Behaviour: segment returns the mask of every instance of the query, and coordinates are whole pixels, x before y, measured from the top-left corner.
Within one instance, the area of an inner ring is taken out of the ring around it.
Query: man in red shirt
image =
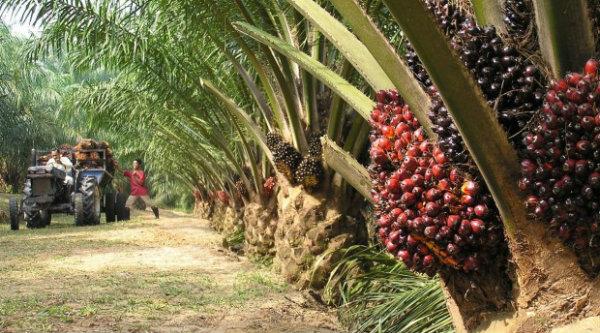
[[[154,214],[157,219],[159,218],[159,211],[150,198],[148,190],[145,186],[145,179],[146,177],[144,172],[142,169],[142,160],[136,159],[133,163],[133,171],[126,170],[124,173],[125,177],[129,178],[130,184],[130,195],[126,202],[126,207],[131,209],[137,200],[141,200],[145,203],[147,207],[151,207]]]

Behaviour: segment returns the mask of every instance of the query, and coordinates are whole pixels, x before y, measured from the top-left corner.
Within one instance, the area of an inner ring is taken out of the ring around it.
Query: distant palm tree
[[[23,57],[26,41],[12,36],[8,28],[0,23],[0,164],[2,175],[15,191],[20,187],[23,174],[29,161],[30,151],[33,147],[50,148],[67,140],[56,120],[56,112],[59,107],[61,90],[65,87],[61,71],[49,63],[39,63],[33,64],[27,61]]]

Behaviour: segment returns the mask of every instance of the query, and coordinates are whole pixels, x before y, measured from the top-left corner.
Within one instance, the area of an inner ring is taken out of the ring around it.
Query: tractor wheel
[[[128,198],[127,194],[121,193],[117,193],[116,200],[116,212],[117,220],[120,221],[126,221],[130,219],[130,212],[129,208],[126,207],[126,202]]]
[[[86,224],[84,213],[83,194],[79,193],[75,193],[73,197],[74,214],[75,224],[77,226],[82,226]]]
[[[117,217],[116,214],[116,204],[115,200],[116,200],[114,192],[110,192],[105,194],[105,211],[106,221],[110,223],[111,222],[115,222]]]
[[[51,222],[51,213],[50,213],[46,210],[42,210],[41,209],[40,214],[42,221],[44,227],[49,226]]]
[[[20,215],[19,212],[18,202],[16,198],[10,198],[9,201],[9,210],[10,222],[11,230],[19,230]]]
[[[35,229],[44,228],[46,225],[42,215],[41,211],[27,211],[26,209],[24,214],[27,228],[31,229]]]
[[[86,177],[81,182],[79,192],[74,195],[74,206],[75,224],[78,226],[100,224],[101,200],[95,177]]]

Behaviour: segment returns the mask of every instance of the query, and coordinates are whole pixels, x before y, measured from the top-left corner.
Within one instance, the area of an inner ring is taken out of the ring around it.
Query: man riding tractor
[[[49,172],[53,169],[57,169],[65,172],[65,177],[64,184],[71,187],[74,183],[73,174],[73,164],[69,158],[65,156],[62,156],[57,149],[51,151],[51,157],[46,164],[46,168]]]

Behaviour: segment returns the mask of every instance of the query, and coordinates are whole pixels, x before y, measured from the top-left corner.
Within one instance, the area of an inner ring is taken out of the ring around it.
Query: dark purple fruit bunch
[[[466,19],[462,28],[452,39],[453,47],[458,51],[462,61],[472,74],[489,104],[497,113],[499,121],[511,137],[526,127],[534,113],[541,105],[543,101],[543,87],[540,83],[545,81],[538,69],[528,60],[517,53],[516,49],[505,44],[497,34],[493,27],[479,27],[470,19]],[[433,130],[438,134],[440,147],[444,150],[452,162],[464,164],[470,160],[462,139],[449,114],[441,98],[434,87],[430,87],[429,92],[432,97],[432,104],[429,116],[433,124]]]
[[[445,267],[450,267],[467,272],[479,270],[503,253],[503,237],[500,220],[492,198],[481,183],[451,165],[442,150],[426,138],[422,127],[396,91],[382,91],[377,94],[377,105],[371,114],[370,154],[371,162],[369,169],[372,182],[372,195],[375,202],[375,216],[377,220],[379,237],[384,245],[410,268],[430,275]]]
[[[275,133],[267,134],[266,142],[273,155],[273,159],[277,170],[287,178],[290,183],[295,184],[295,179],[294,175],[298,167],[302,161],[302,155],[296,148],[282,139],[281,136]]]
[[[597,105],[600,101],[600,79],[598,75],[598,61],[592,59],[586,63],[583,74],[577,73],[568,74],[562,79],[552,83],[545,97],[545,102],[531,130],[523,134],[523,144],[525,148],[520,151],[522,177],[519,182],[519,188],[527,194],[526,205],[532,215],[542,221],[547,222],[562,240],[581,252],[593,248],[597,253],[600,248],[600,165],[600,110]]]
[[[453,40],[454,46],[459,52],[461,58],[475,78],[490,106],[498,110],[499,121],[510,134],[522,130],[538,108],[542,105],[545,88],[543,84],[544,79],[538,69],[526,58],[518,53],[515,48],[503,42],[496,32],[494,27],[478,27],[473,20],[468,19]]]
[[[237,180],[235,180],[234,185],[236,189],[238,195],[242,198],[248,198],[248,191],[246,187],[244,182],[238,177],[237,178],[236,176]]]
[[[531,0],[506,0],[504,6],[504,20],[508,33],[511,38],[522,39],[534,34],[536,32],[531,30],[535,28],[535,21],[533,9],[533,5]]]
[[[511,139],[526,127],[534,112],[541,107],[543,100],[545,80],[538,69],[524,56],[519,54],[515,48],[506,44],[499,36],[494,27],[478,27],[473,19],[445,0],[428,0],[427,5],[452,41],[452,46],[458,53],[480,87],[488,103],[497,113],[499,121],[507,131]],[[406,56],[406,60],[416,79],[426,87],[433,101],[429,116],[433,124],[433,130],[438,134],[440,146],[452,162],[459,164],[472,164],[461,137],[440,97],[414,51],[408,46]],[[453,13],[450,20],[445,13]]]
[[[448,36],[454,36],[462,26],[467,17],[464,12],[454,5],[450,4],[448,0],[426,0],[425,3],[429,11],[433,13],[439,25]],[[406,50],[405,54],[407,63],[411,69],[415,77],[424,87],[428,87],[432,85],[431,81],[428,74],[411,45],[407,43],[405,48]]]
[[[470,156],[464,145],[462,138],[447,109],[441,97],[435,88],[431,86],[428,92],[431,97],[431,105],[429,115],[428,115],[432,123],[432,129],[438,136],[438,144],[439,146],[449,158],[451,162],[467,166],[471,166],[470,160]]]
[[[442,30],[448,35],[453,35],[461,29],[464,22],[468,17],[464,10],[453,4],[448,0],[425,0],[426,7],[433,14]]]
[[[266,135],[266,143],[269,149],[272,151],[283,141],[282,137],[278,134],[273,132],[271,132]]]
[[[302,161],[298,167],[295,172],[295,179],[296,183],[302,185],[308,192],[313,191],[319,188],[322,184],[325,172],[323,166],[322,161],[320,157],[310,156],[306,156]]]
[[[313,157],[321,158],[322,152],[321,135],[319,134],[313,134],[307,137],[308,144],[308,155],[309,155]]]

